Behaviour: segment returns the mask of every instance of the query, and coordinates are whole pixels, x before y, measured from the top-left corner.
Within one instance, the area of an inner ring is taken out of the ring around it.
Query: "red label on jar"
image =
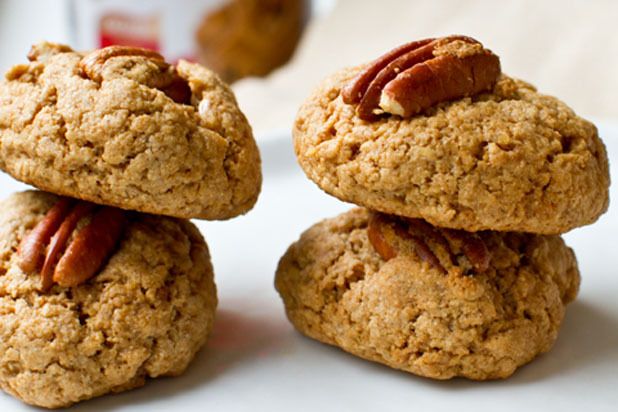
[[[157,51],[160,51],[160,26],[159,15],[139,16],[115,13],[101,15],[99,29],[99,47],[104,47],[112,45],[132,46],[145,48]]]

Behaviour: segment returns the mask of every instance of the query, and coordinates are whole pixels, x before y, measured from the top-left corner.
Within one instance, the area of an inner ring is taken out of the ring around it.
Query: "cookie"
[[[34,47],[28,56],[32,62],[11,67],[0,87],[0,168],[17,179],[49,192],[125,209],[184,218],[227,219],[252,209],[259,193],[261,182],[260,157],[252,132],[231,91],[214,73],[199,65],[180,60],[176,67],[166,64],[159,54],[147,50],[115,46],[85,54],[72,51],[69,47],[42,42]]]
[[[527,232],[541,234],[559,234],[595,221],[608,207],[609,172],[606,150],[593,124],[579,117],[568,107],[556,98],[539,93],[529,84],[500,73],[499,65],[492,69],[497,77],[496,83],[487,83],[486,90],[464,89],[461,94],[451,93],[459,83],[448,84],[451,67],[438,66],[429,74],[438,76],[445,71],[444,79],[430,78],[429,86],[416,84],[388,86],[375,96],[382,106],[361,111],[361,106],[344,102],[344,92],[360,73],[376,65],[372,64],[343,69],[326,78],[310,95],[299,110],[293,130],[294,145],[298,161],[308,177],[326,192],[342,200],[386,213],[427,220],[433,225],[469,231],[489,230]],[[414,106],[402,96],[400,102],[385,92],[421,89],[418,105]],[[434,61],[421,64],[418,71],[439,60],[449,49],[436,47]],[[425,91],[443,80],[448,86],[426,96]],[[387,109],[402,115],[383,113]]]
[[[302,0],[229,0],[222,6],[205,17],[196,34],[196,39],[200,47],[198,57],[200,62],[216,71],[226,82],[232,82],[247,76],[265,76],[278,67],[286,63],[292,56],[300,39],[304,25],[308,16],[309,2]]]
[[[45,192],[31,191],[11,195],[0,204],[0,387],[6,392],[30,404],[50,408],[60,407],[103,394],[124,391],[143,385],[147,378],[181,374],[206,340],[213,323],[217,299],[209,253],[204,240],[195,226],[186,220],[135,213],[126,228],[117,248],[99,273],[84,283],[69,288],[55,285],[46,293],[41,293],[38,273],[26,274],[20,268],[16,251],[21,240],[54,204],[58,197]]]
[[[373,212],[360,208],[320,222],[309,229],[287,251],[279,262],[275,284],[284,302],[288,318],[299,331],[310,337],[340,348],[357,356],[415,374],[436,379],[446,379],[458,376],[479,380],[508,377],[519,367],[552,347],[563,319],[565,307],[577,294],[580,279],[575,256],[559,236],[506,232],[485,231],[472,234],[435,228],[418,221],[409,221],[395,255],[385,259],[377,252],[369,233]],[[436,256],[445,268],[443,272],[420,252],[419,243]],[[379,215],[387,223],[383,228],[401,227],[405,220]],[[484,245],[488,258],[485,265],[477,265],[479,253],[479,244]],[[459,241],[471,237],[472,249]],[[390,235],[383,230],[383,238],[388,240]]]

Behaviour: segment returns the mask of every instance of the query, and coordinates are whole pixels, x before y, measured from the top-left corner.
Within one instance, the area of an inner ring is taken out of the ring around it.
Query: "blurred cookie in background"
[[[225,81],[231,82],[247,76],[265,76],[274,69],[286,63],[292,56],[301,36],[303,27],[308,17],[309,0],[232,0],[206,17],[197,32],[197,41],[200,46],[198,58],[200,62],[220,74]]]

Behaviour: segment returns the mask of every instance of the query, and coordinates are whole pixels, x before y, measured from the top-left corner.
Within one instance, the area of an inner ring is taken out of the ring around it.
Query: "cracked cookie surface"
[[[47,191],[93,202],[142,212],[186,218],[227,219],[247,211],[253,207],[261,187],[261,169],[259,153],[247,120],[239,109],[232,91],[214,73],[199,65],[180,61],[174,71],[187,82],[191,90],[190,104],[177,103],[161,91],[147,85],[160,70],[155,63],[142,56],[118,56],[102,65],[101,78],[96,81],[87,77],[78,64],[84,55],[64,46],[42,43],[33,47],[30,63],[15,66],[6,72],[6,80],[0,83],[0,168],[19,180]]]
[[[609,173],[606,150],[593,124],[577,116],[559,100],[539,93],[527,83],[502,75],[491,92],[439,104],[408,120],[392,115],[367,123],[357,117],[354,106],[342,102],[341,90],[361,67],[339,70],[323,81],[299,109],[293,132],[295,150],[300,164],[309,178],[325,191],[343,200],[386,213],[415,218],[422,218],[437,226],[470,231],[489,230],[558,234],[595,221],[608,207]]]
[[[0,388],[27,403],[50,408],[64,406],[107,393],[124,391],[143,385],[147,378],[178,375],[183,372],[198,350],[205,342],[213,323],[217,299],[210,256],[204,240],[195,226],[186,220],[137,213],[127,228],[118,248],[98,274],[83,284],[69,289],[56,285],[47,293],[39,292],[39,273],[26,274],[21,271],[15,251],[21,239],[56,201],[57,197],[48,193],[31,191],[12,195],[0,204]]]
[[[355,209],[336,217],[325,220],[308,229],[288,250],[279,262],[275,284],[284,302],[288,318],[300,332],[314,339],[337,346],[357,356],[416,374],[437,379],[446,379],[458,376],[481,380],[508,377],[517,368],[550,349],[556,339],[566,306],[577,294],[580,278],[574,254],[559,236],[485,231],[477,233],[487,245],[491,258],[488,271],[466,277],[458,267],[451,267],[446,275],[411,254],[395,257],[385,262],[372,247],[367,234],[369,212],[365,209]]]

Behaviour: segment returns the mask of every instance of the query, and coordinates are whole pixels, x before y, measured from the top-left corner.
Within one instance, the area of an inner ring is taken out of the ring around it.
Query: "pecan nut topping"
[[[94,275],[110,256],[122,234],[127,223],[126,213],[121,209],[109,207],[102,207],[95,212],[90,223],[82,229],[68,245],[65,252],[59,260],[53,275],[53,281],[63,286],[74,286],[84,282]]]
[[[76,200],[62,196],[57,202],[46,214],[44,218],[22,239],[17,251],[20,268],[26,273],[31,272],[41,267],[43,264],[45,256],[44,251],[51,238],[58,229],[70,211]]]
[[[84,56],[78,64],[88,78],[98,82],[102,82],[102,74],[103,68],[107,62],[115,58],[132,56],[149,60],[156,65],[159,71],[149,78],[147,86],[160,90],[177,103],[190,104],[191,90],[187,81],[177,73],[174,67],[165,61],[162,55],[154,51],[142,48],[122,46],[110,46],[92,52]]]
[[[382,114],[387,113],[407,118],[415,115],[440,102],[477,94],[492,88],[501,73],[499,58],[471,37],[455,35],[436,39],[427,39],[405,44],[393,50],[371,63],[346,84],[342,91],[342,98],[345,104],[358,104],[356,111],[359,118],[369,121],[376,121]]]
[[[53,284],[53,278],[57,261],[59,257],[64,249],[69,238],[75,229],[80,220],[92,211],[94,204],[87,202],[78,202],[62,222],[50,241],[43,266],[41,270],[41,280],[42,284],[41,289],[46,292]]]
[[[40,269],[41,279],[41,290],[45,292],[51,288],[54,282],[64,286],[75,286],[84,282],[96,274],[115,249],[128,223],[127,213],[120,209],[109,207],[98,207],[93,203],[62,197],[46,214],[42,220],[22,239],[17,251],[20,267],[26,274]],[[72,237],[73,233],[81,220],[92,214],[91,221],[87,224]]]
[[[368,223],[368,237],[376,252],[386,261],[401,255],[413,253],[421,260],[430,264],[440,272],[444,274],[448,273],[447,267],[460,266],[464,268],[464,273],[482,273],[489,269],[490,255],[486,245],[480,235],[459,230],[446,229],[434,227],[421,219],[413,219],[401,218],[372,211]]]

